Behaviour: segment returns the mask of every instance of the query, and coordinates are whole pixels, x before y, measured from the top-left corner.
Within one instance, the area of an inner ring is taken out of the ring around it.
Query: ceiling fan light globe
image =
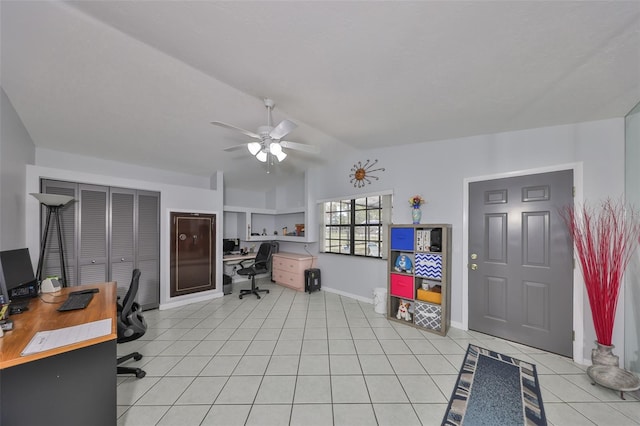
[[[287,154],[281,150],[276,154],[274,154],[277,158],[279,162],[282,162],[287,156]],[[273,151],[272,152],[273,154]]]
[[[250,153],[255,156],[261,149],[261,144],[257,142],[252,142],[248,144],[247,147]]]
[[[282,152],[282,148],[279,142],[272,142],[269,147],[271,153],[277,156],[278,154]]]
[[[266,162],[267,160],[267,155],[266,151],[262,150],[256,154],[256,158],[260,161],[262,162]]]

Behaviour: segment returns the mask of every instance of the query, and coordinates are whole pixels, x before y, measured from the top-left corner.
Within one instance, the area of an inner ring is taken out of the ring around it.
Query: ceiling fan
[[[277,126],[273,127],[272,122],[272,110],[275,104],[273,100],[265,98],[264,103],[267,110],[267,125],[260,126],[256,133],[222,122],[216,121],[211,122],[211,124],[227,128],[238,131],[243,134],[257,140],[249,143],[230,147],[225,149],[225,151],[231,151],[246,147],[252,155],[262,162],[266,162],[267,166],[272,165],[277,161],[282,162],[287,156],[283,148],[302,151],[314,154],[320,152],[316,147],[304,144],[282,140],[282,139],[298,126],[295,123],[287,119],[280,122]]]

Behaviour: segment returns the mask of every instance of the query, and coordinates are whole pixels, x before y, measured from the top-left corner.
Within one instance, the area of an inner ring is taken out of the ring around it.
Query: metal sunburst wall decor
[[[379,180],[379,177],[372,175],[372,172],[385,171],[385,168],[374,168],[378,161],[377,159],[372,162],[368,159],[363,165],[360,161],[353,166],[349,175],[351,179],[350,181],[355,187],[360,188],[364,187],[367,183],[370,184],[372,179],[375,180]]]

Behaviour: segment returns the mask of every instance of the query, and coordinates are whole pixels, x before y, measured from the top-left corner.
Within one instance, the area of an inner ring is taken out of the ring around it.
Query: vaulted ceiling
[[[640,99],[640,1],[576,2],[503,1],[499,2],[295,1],[89,1],[65,2],[1,0],[1,84],[37,146],[203,176],[223,169],[227,186],[266,189],[304,171],[309,166],[369,148],[414,143],[624,116]],[[254,132],[267,121],[263,97],[275,99],[274,122],[287,118],[299,124],[285,139],[319,147],[320,155],[288,151],[289,157],[266,174],[265,165],[252,158],[246,149],[226,153],[225,148],[250,141],[242,134],[209,124],[219,120]]]

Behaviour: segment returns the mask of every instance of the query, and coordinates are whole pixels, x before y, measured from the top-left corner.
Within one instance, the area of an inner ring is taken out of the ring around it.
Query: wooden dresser
[[[303,254],[283,252],[279,252],[272,256],[272,279],[278,284],[300,291],[304,291],[304,270],[317,266],[315,257],[307,254]]]

